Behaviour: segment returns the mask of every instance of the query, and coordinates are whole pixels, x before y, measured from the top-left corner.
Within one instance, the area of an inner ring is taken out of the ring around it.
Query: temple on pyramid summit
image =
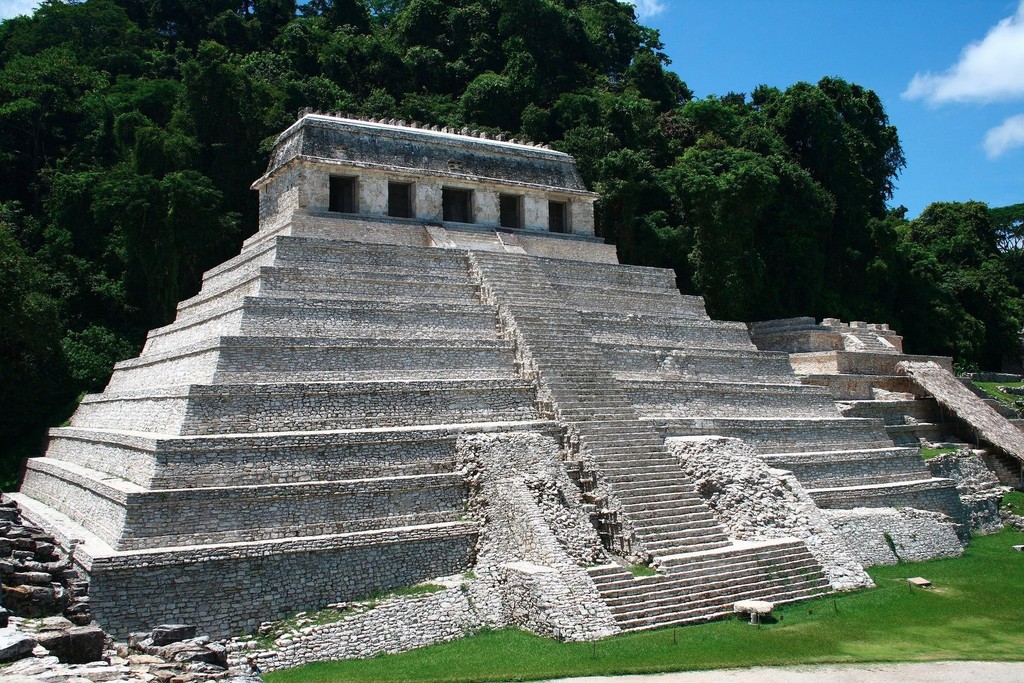
[[[871,584],[863,568],[896,548],[930,557],[960,553],[969,519],[952,480],[931,475],[912,444],[895,444],[882,417],[842,415],[827,380],[808,382],[794,373],[788,348],[758,349],[744,323],[710,320],[701,297],[680,294],[671,270],[618,264],[615,249],[594,234],[594,201],[569,154],[478,132],[305,112],[278,137],[266,175],[257,180],[261,226],[235,257],[205,273],[200,293],[180,303],[173,323],[151,331],[139,357],[118,363],[104,393],[85,397],[68,426],[52,429],[45,456],[30,460],[17,501],[25,517],[56,536],[89,581],[90,606],[97,622],[118,637],[163,623],[194,624],[214,638],[254,631],[262,622],[448,576],[450,590],[409,602],[401,616],[377,621],[378,632],[414,645],[510,624],[567,641],[719,618],[751,599],[779,605]],[[857,327],[865,348],[834,352],[893,361],[895,334],[880,326]],[[757,327],[761,340],[824,333],[813,321]]]

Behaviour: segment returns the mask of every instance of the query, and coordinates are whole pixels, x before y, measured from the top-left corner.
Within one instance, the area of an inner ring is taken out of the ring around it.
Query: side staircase
[[[635,630],[710,618],[730,612],[733,601],[756,597],[780,602],[804,599],[828,592],[828,582],[802,542],[751,544],[731,543],[664,444],[664,439],[652,423],[640,419],[623,387],[606,369],[604,353],[591,339],[577,306],[579,293],[558,288],[536,258],[507,253],[470,252],[470,261],[480,278],[486,298],[497,305],[504,326],[513,334],[524,373],[535,375],[552,415],[568,430],[583,462],[595,468],[591,476],[608,491],[608,499],[592,497],[605,546],[626,557],[649,558],[659,571],[654,577],[635,578],[618,564],[592,568],[590,572],[623,629]],[[693,303],[678,296],[664,299],[684,315],[701,316]],[[789,573],[775,571],[776,565],[800,567]],[[620,305],[612,292],[606,301],[612,307]],[[611,266],[618,273],[630,267]]]

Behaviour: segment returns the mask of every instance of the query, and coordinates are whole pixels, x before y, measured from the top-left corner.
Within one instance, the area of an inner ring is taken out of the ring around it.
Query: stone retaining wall
[[[269,615],[284,616],[301,610],[321,608],[329,603],[363,597],[375,592],[409,585],[434,577],[462,572],[472,564],[474,537],[467,535],[443,535],[419,541],[406,541],[390,532],[371,547],[332,548],[328,539],[321,548],[288,552],[262,552],[254,555],[225,553],[219,559],[199,550],[191,557],[175,556],[172,563],[149,562],[144,554],[92,565],[90,590],[95,618],[111,633],[118,637],[152,624],[184,622],[197,625],[201,631],[216,638],[254,631]],[[130,612],[120,608],[126,604],[136,605]],[[209,609],[210,600],[217,601],[217,610]],[[147,596],[145,602],[134,598],[141,595]],[[225,587],[231,587],[230,595],[223,592]]]
[[[879,421],[867,419],[787,419],[782,417],[763,419],[698,418],[690,419],[651,419],[668,436],[686,436],[712,433],[718,435],[739,438],[755,447],[758,451],[768,453],[831,450],[836,447],[855,448],[880,448],[891,447],[892,443],[886,436]]]
[[[465,502],[465,486],[457,474],[398,476],[389,478],[248,487],[209,487],[158,491],[128,492],[110,487],[104,481],[78,476],[73,470],[53,466],[46,458],[31,461],[23,492],[61,512],[94,533],[117,550],[133,550],[160,547],[261,540],[353,532],[373,529],[452,521],[461,515]],[[66,502],[68,486],[76,489],[75,504]]]
[[[738,417],[772,417],[782,415],[790,417],[835,417],[837,412],[830,394],[822,390],[797,384],[783,385],[702,382],[626,380],[621,382],[623,392],[642,415],[664,417],[686,417],[726,415]]]
[[[910,508],[897,509],[876,507],[845,510],[822,510],[824,516],[832,525],[858,560],[865,566],[895,564],[899,561],[921,561],[944,557],[955,557],[963,554],[963,547],[957,536],[955,525],[941,514]]]
[[[209,386],[193,385],[186,389],[120,394],[95,395],[85,398],[72,420],[72,426],[189,435],[335,429],[471,422],[528,420],[536,418],[533,384],[518,380],[478,380],[466,382],[299,383]]]
[[[955,489],[942,480],[912,486],[902,485],[887,486],[881,484],[873,487],[850,489],[819,489],[811,492],[816,503],[823,508],[840,508],[851,509],[861,507],[879,508],[902,507],[939,511],[951,519],[957,526],[957,533],[966,541],[969,537],[969,517]]]

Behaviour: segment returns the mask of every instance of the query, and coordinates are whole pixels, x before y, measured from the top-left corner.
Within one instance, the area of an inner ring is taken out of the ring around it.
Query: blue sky
[[[929,202],[977,200],[996,206],[1024,202],[1024,0],[634,0],[642,22],[659,30],[673,67],[699,97],[730,92],[748,92],[761,83],[783,88],[800,80],[815,82],[823,76],[837,76],[875,90],[882,99],[892,123],[898,127],[908,164],[901,176],[892,205],[905,205],[915,217]],[[0,0],[0,19],[31,11],[39,0]]]
[[[699,97],[730,92],[748,92],[761,83],[783,88],[800,80],[814,82],[824,76],[838,76],[874,90],[882,98],[891,122],[898,128],[907,161],[891,204],[906,206],[914,217],[930,202],[977,200],[997,206],[1024,202],[1024,1],[976,0],[972,2],[939,0],[637,0],[642,23],[659,29],[673,68]]]

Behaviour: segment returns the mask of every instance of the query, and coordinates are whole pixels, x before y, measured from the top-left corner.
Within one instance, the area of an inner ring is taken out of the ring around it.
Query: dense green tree
[[[917,274],[947,296],[951,303],[936,311],[936,316],[949,327],[940,339],[922,340],[923,343],[984,367],[998,367],[1005,356],[1019,344],[1024,317],[1020,293],[1013,284],[999,251],[999,236],[986,205],[978,202],[935,203],[928,206],[920,216],[906,224],[905,243]]]
[[[904,161],[897,134],[875,92],[837,78],[695,100],[684,82],[671,70],[657,31],[637,23],[633,5],[613,0],[45,0],[33,15],[0,22],[0,385],[5,406],[23,397],[0,427],[7,467],[32,448],[47,423],[61,419],[78,393],[101,389],[113,360],[136,352],[148,328],[171,321],[177,301],[198,291],[202,271],[234,255],[242,238],[257,228],[257,205],[248,185],[264,171],[272,141],[302,107],[402,118],[458,128],[468,126],[535,139],[574,154],[586,184],[603,196],[596,206],[597,233],[617,245],[622,261],[672,267],[683,290],[704,295],[715,316],[746,319],[815,314],[892,321],[912,350],[954,353],[968,362],[992,365],[1018,348],[1022,268],[1020,205],[987,211],[979,205],[936,205],[913,222],[886,206]]]

